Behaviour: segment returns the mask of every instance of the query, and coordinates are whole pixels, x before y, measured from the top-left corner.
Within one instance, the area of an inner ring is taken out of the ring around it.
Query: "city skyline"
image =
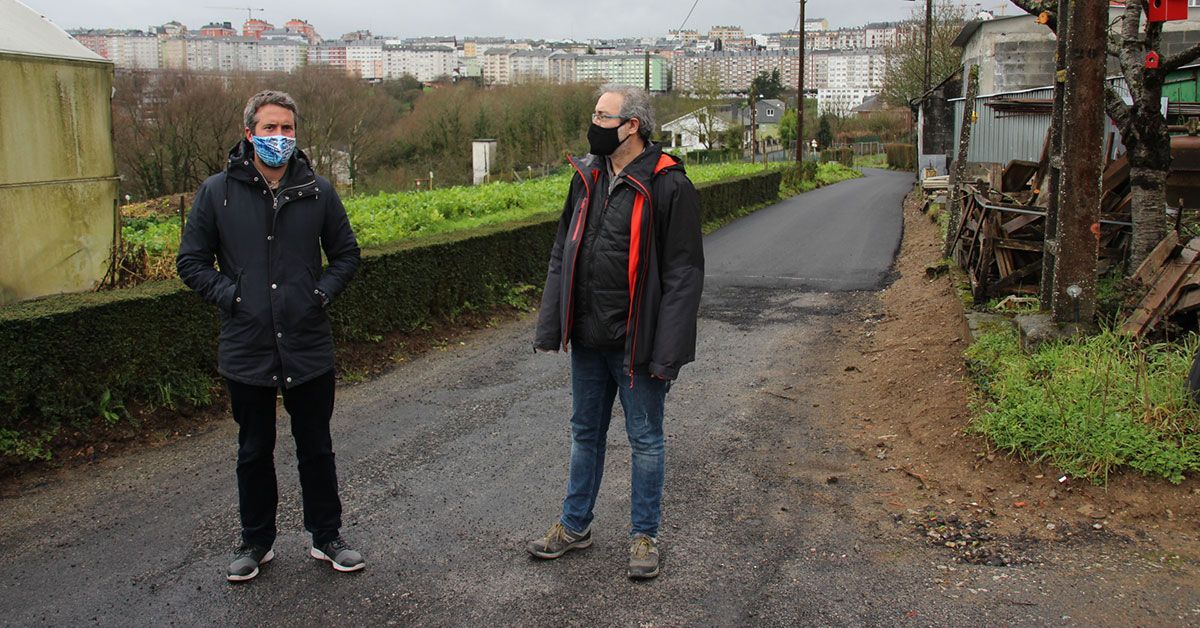
[[[783,32],[796,26],[798,5],[787,0],[700,0],[684,25],[684,19],[693,3],[687,0],[622,8],[622,16],[615,19],[593,4],[579,5],[569,15],[556,10],[562,5],[548,0],[501,0],[484,2],[480,0],[448,0],[446,12],[409,16],[379,0],[360,0],[348,12],[345,6],[309,0],[296,0],[286,3],[259,2],[248,5],[266,10],[253,12],[252,16],[279,25],[293,18],[308,20],[325,39],[360,30],[370,30],[374,34],[399,37],[444,36],[583,40],[659,36],[680,26],[704,32],[716,25],[738,25],[748,33]],[[195,31],[210,22],[231,22],[238,28],[248,15],[247,9],[216,9],[172,0],[95,3],[81,0],[21,0],[65,29],[141,29],[175,20]],[[851,6],[844,0],[808,0],[807,17],[828,19],[830,28],[861,26],[873,22],[902,20],[912,15],[914,3],[902,0],[855,0]]]

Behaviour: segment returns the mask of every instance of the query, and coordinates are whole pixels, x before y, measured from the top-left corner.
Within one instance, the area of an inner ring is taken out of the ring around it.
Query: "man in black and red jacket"
[[[537,328],[535,350],[552,352],[572,347],[572,443],[569,480],[560,518],[544,537],[531,542],[527,550],[536,557],[549,559],[592,544],[590,525],[603,471],[607,430],[615,397],[620,396],[632,452],[631,512],[632,534],[628,575],[632,578],[654,578],[660,573],[658,541],[664,473],[663,411],[666,393],[682,366],[694,360],[698,308],[703,287],[704,267],[698,194],[679,163],[649,140],[655,124],[648,96],[643,90],[619,85],[602,86],[588,133],[591,154],[570,161],[575,170],[552,250]]]

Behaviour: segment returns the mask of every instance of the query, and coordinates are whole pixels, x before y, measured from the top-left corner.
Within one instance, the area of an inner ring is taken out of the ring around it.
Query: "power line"
[[[695,9],[698,4],[699,0],[695,0],[691,8],[684,19],[680,26],[678,30],[682,31],[687,22],[690,18]]]

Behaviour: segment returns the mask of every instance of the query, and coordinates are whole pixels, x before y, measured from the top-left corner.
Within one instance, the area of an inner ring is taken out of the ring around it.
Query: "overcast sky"
[[[442,0],[435,2],[415,2],[408,0],[190,0],[20,0],[64,28],[141,28],[177,20],[194,30],[211,21],[229,21],[240,25],[247,17],[246,9],[208,8],[243,4],[266,10],[253,15],[280,26],[290,18],[306,19],[326,38],[335,38],[344,33],[365,28],[378,35],[405,37],[437,35],[580,39],[661,35],[680,26],[695,0],[666,0],[565,2],[561,0]],[[705,32],[712,25],[739,25],[749,33],[778,32],[794,27],[798,16],[797,0],[700,0],[685,26]],[[832,27],[857,26],[871,22],[903,19],[911,14],[914,4],[904,0],[808,0],[807,17],[826,17]],[[984,0],[985,9],[1008,2]]]

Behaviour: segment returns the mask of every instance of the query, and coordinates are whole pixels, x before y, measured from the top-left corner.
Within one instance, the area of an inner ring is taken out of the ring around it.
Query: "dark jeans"
[[[605,458],[607,432],[611,419],[614,400],[619,394],[625,416],[626,430],[632,453],[631,502],[630,512],[632,532],[656,537],[661,519],[661,504],[665,467],[665,451],[663,426],[664,406],[668,383],[645,374],[636,374],[631,388],[630,376],[623,368],[623,350],[598,350],[576,345],[571,352],[573,412],[571,423],[573,437],[567,495],[563,502],[562,525],[574,532],[583,532],[593,520],[593,510],[601,483]]]
[[[302,494],[304,526],[317,546],[337,538],[341,525],[341,505],[338,495],[336,472],[330,432],[330,421],[334,407],[335,378],[333,370],[304,384],[283,390],[284,406],[291,418],[291,430],[295,441]],[[277,388],[246,385],[227,379],[232,413],[239,426],[237,473],[243,542],[270,548],[276,537],[276,519],[278,492],[273,458],[276,439],[276,406]]]

